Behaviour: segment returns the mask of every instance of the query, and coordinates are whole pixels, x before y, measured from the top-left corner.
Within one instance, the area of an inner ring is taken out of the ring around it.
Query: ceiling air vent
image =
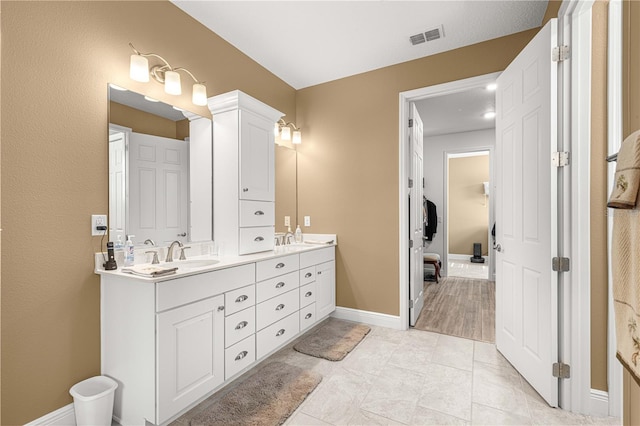
[[[420,33],[409,37],[412,45],[415,45],[423,43],[426,41],[425,36],[423,33]]]
[[[426,41],[431,41],[439,39],[444,36],[444,34],[442,26],[440,26],[436,28],[425,32]]]

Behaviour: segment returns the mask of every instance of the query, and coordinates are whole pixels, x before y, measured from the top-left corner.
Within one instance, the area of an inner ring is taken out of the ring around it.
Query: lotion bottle
[[[124,265],[127,266],[133,266],[134,264],[134,247],[133,243],[131,239],[133,237],[135,237],[135,235],[127,235],[127,239],[125,243],[124,250],[125,248],[125,256]]]
[[[294,235],[296,243],[302,243],[302,232],[299,225],[298,224]]]

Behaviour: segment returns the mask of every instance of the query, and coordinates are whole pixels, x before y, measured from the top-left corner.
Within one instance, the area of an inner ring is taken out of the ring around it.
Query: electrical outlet
[[[284,226],[288,227],[289,225],[290,227],[290,216],[285,216],[284,219]]]
[[[107,215],[91,215],[91,236],[100,236],[104,235],[107,231],[108,224],[107,223]]]
[[[304,216],[304,226],[306,227],[310,227],[311,225],[310,216]]]

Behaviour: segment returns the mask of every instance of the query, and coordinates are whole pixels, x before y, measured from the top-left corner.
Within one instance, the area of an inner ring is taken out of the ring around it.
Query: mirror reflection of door
[[[109,215],[108,219],[109,227],[109,237],[111,241],[124,243],[126,239],[125,234],[126,202],[126,152],[127,140],[130,130],[119,126],[109,125]]]

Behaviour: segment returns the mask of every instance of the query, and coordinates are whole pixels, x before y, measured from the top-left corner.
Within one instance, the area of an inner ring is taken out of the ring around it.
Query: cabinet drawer
[[[248,367],[256,360],[255,341],[255,336],[252,335],[225,350],[225,380],[229,380],[233,376],[247,367]]]
[[[241,200],[239,203],[239,227],[275,226],[275,203],[271,202]]]
[[[286,293],[268,300],[257,305],[256,310],[256,329],[259,330],[273,323],[298,310],[299,308],[299,289],[297,288]]]
[[[262,358],[284,344],[291,339],[296,336],[299,331],[299,312],[295,312],[272,325],[258,332],[256,336],[256,347],[257,359]]]
[[[299,286],[298,272],[291,272],[291,273],[260,282],[256,284],[256,297],[257,303],[260,303],[274,297],[287,292]]]
[[[300,280],[300,284],[301,286],[309,283],[315,281],[315,268],[316,267],[313,266],[306,268],[300,270],[299,274]]]
[[[316,305],[317,304],[313,303],[303,308],[299,311],[300,327],[300,331],[306,330],[310,327],[315,323],[317,319],[316,314]]]
[[[261,281],[295,271],[299,269],[299,255],[295,254],[257,262],[256,267],[256,281]]]
[[[240,255],[272,250],[274,245],[274,226],[262,226],[264,227],[244,228],[239,228],[239,247],[238,251]]]
[[[303,307],[315,302],[316,294],[316,283],[314,282],[300,287],[300,307]]]
[[[225,317],[225,348],[227,348],[255,333],[255,305],[246,309],[229,316]]]
[[[255,304],[255,285],[253,284],[248,286],[244,287],[225,293],[225,315],[231,315]]]
[[[310,266],[334,260],[335,254],[335,247],[332,246],[316,250],[300,253],[300,268],[306,268]]]
[[[255,268],[254,263],[240,266],[224,269],[206,273],[184,277],[156,283],[156,309],[158,312],[223,293],[233,289],[255,283]]]

